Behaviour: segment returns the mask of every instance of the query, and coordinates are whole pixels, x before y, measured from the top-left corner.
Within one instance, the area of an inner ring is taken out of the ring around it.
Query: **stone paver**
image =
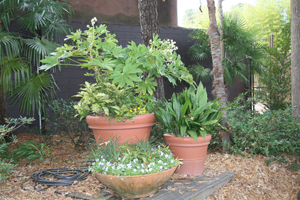
[[[208,197],[217,189],[227,183],[229,183],[234,175],[235,172],[227,171],[219,176],[213,177],[201,176],[197,176],[193,179],[189,178],[170,180],[163,185],[156,194],[151,197],[144,198],[144,200],[202,200]],[[121,200],[122,198],[116,196],[106,192],[102,192],[92,197],[88,197],[82,194],[78,193],[72,193],[67,196],[78,199],[92,200],[90,199],[99,200]]]

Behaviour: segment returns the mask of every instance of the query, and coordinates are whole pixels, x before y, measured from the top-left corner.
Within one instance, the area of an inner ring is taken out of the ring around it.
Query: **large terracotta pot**
[[[166,170],[161,173],[160,172],[153,174],[146,175],[142,175],[127,177],[126,178],[118,176],[110,175],[104,175],[100,173],[95,174],[97,179],[103,184],[114,191],[119,195],[124,198],[143,198],[149,196],[150,196],[156,193],[158,188],[159,187],[169,180],[171,176],[174,172],[176,170],[177,166],[173,167],[173,168]]]
[[[119,144],[128,141],[129,144],[144,139],[149,139],[151,130],[151,128],[154,124],[156,119],[154,114],[144,114],[142,115],[138,115],[133,117],[134,123],[129,119],[123,122],[118,122],[114,119],[108,119],[108,117],[94,116],[86,116],[86,120],[90,129],[92,129],[95,138],[97,142],[101,143],[107,141],[111,138],[118,138]]]
[[[211,139],[211,135],[207,135],[205,138],[201,137],[198,137],[196,142],[193,138],[189,137],[177,137],[170,134],[164,134],[164,137],[166,141],[166,143],[176,158],[182,159],[183,165],[182,165],[177,169],[175,173],[193,175],[200,175],[203,173],[204,165],[207,153],[207,149]]]

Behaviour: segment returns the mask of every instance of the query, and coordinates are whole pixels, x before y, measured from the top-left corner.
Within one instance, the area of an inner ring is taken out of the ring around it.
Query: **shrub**
[[[232,153],[244,155],[244,153],[257,154],[261,154],[265,156],[273,156],[279,159],[284,152],[290,155],[300,155],[300,125],[294,117],[292,117],[292,105],[283,110],[266,111],[262,114],[254,110],[249,109],[254,101],[251,97],[245,100],[243,95],[240,95],[233,103],[229,103],[228,110],[228,121],[232,134],[232,143],[230,147],[226,144]]]
[[[59,99],[48,102],[48,111],[45,116],[46,123],[48,127],[47,132],[51,134],[61,134],[61,133],[65,134],[70,138],[76,149],[84,149],[88,145],[92,135],[84,118],[84,119],[80,120],[80,117],[74,107],[74,105],[78,105],[76,101]]]
[[[5,119],[6,123],[7,124],[1,125],[0,126],[0,182],[6,180],[8,175],[9,175],[15,166],[16,165],[12,164],[14,162],[13,158],[14,154],[13,151],[9,150],[9,146],[12,142],[6,142],[5,137],[7,134],[19,128],[25,124],[30,123],[35,120],[32,118],[21,117],[19,118],[15,118]],[[17,139],[15,135],[12,135],[12,138],[13,142],[18,142],[17,141]],[[8,162],[6,161],[9,160]]]

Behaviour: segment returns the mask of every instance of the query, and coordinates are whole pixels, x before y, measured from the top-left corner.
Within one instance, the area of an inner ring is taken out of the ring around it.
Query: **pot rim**
[[[124,175],[124,176],[111,175],[109,174],[95,173],[96,176],[96,174],[101,176],[108,177],[121,178],[126,177],[126,179],[130,178],[131,179],[136,178],[138,179],[142,177],[146,177],[160,174],[167,171],[172,171],[174,168],[174,172],[178,166],[177,164],[176,166],[174,166],[166,170],[161,171],[163,172],[158,172],[150,174],[136,175],[132,175],[129,177]]]

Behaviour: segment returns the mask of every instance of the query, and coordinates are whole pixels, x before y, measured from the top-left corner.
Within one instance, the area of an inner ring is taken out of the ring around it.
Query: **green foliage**
[[[15,166],[13,163],[14,152],[10,150],[9,149],[9,145],[12,143],[7,143],[5,139],[5,136],[9,133],[15,130],[16,130],[25,124],[28,124],[35,120],[32,118],[21,117],[19,118],[14,118],[4,119],[6,120],[6,124],[2,125],[0,125],[0,182],[6,180],[8,175],[9,175]],[[13,134],[12,139],[13,137],[13,142],[17,142],[17,138]],[[6,161],[8,158],[9,162]]]
[[[16,151],[15,152],[17,158],[27,158],[29,162],[31,162],[36,159],[39,158],[40,158],[41,161],[43,161],[45,157],[49,157],[50,151],[48,147],[45,143],[41,143],[38,145],[34,142],[32,141],[30,141],[28,142],[18,146]],[[45,151],[45,147],[46,149],[48,151]]]
[[[249,109],[253,103],[255,103],[254,99],[248,98],[246,101],[244,96],[240,95],[235,101],[228,106],[228,122],[233,136],[231,145],[226,147],[231,151],[231,153],[244,155],[245,153],[252,154],[261,154],[265,156],[274,156],[277,160],[281,158],[282,153],[286,153],[292,155],[300,155],[300,125],[292,115],[292,107],[290,106],[283,110],[266,111],[262,114],[254,110]]]
[[[253,74],[262,72],[261,60],[264,56],[262,49],[257,43],[255,39],[255,32],[247,28],[242,16],[235,14],[225,14],[223,27],[224,39],[225,55],[222,61],[224,72],[224,78],[226,83],[230,85],[234,85],[235,78],[247,83],[249,73]],[[210,42],[207,31],[196,29],[188,36],[196,42],[191,46],[189,50],[189,54],[192,60],[199,60],[211,58]],[[210,69],[204,68],[198,64],[198,65],[189,66],[189,70],[197,79],[200,75],[202,81],[203,80],[209,81],[210,77]]]
[[[121,176],[128,177],[136,175],[144,175],[151,174],[164,171],[178,165],[182,164],[179,160],[174,158],[174,156],[171,152],[167,146],[159,145],[153,141],[146,141],[142,140],[135,143],[130,144],[124,143],[118,146],[118,139],[112,139],[101,144],[97,144],[96,147],[92,148],[92,155],[95,161],[91,167],[88,169],[94,173],[98,173],[116,175]]]
[[[173,94],[170,102],[165,102],[166,109],[160,108],[155,113],[158,122],[164,126],[167,133],[170,133],[180,137],[190,136],[196,140],[200,136],[204,137],[215,127],[224,128],[218,123],[222,120],[222,116],[221,107],[222,103],[217,102],[218,99],[213,99],[215,100],[208,102],[206,90],[200,81],[198,88],[196,89],[192,86],[188,89],[184,89],[182,93]]]
[[[81,98],[77,106],[73,106],[77,109],[80,116],[84,117],[90,114],[96,114],[113,117],[119,120],[130,119],[133,115],[130,110],[137,107],[146,108],[148,104],[152,104],[154,100],[152,96],[157,84],[154,81],[154,77],[165,77],[174,85],[176,85],[176,80],[182,81],[183,80],[190,84],[194,83],[192,77],[182,63],[179,55],[175,54],[176,47],[173,41],[169,40],[162,40],[155,36],[148,47],[142,44],[138,45],[132,41],[125,47],[118,46],[114,34],[110,33],[105,25],[95,26],[96,18],[92,19],[92,26],[87,30],[83,32],[79,30],[68,35],[66,39],[71,40],[76,44],[72,45],[65,44],[57,49],[52,55],[47,57],[41,61],[45,64],[39,69],[47,70],[59,65],[68,65],[65,60],[73,61],[83,68],[87,68],[91,71],[85,75],[95,77],[96,83],[90,83],[86,82],[76,96]],[[75,61],[78,57],[82,63]]]
[[[59,45],[53,41],[68,33],[70,29],[70,27],[63,18],[67,16],[71,16],[72,10],[70,4],[65,0],[60,1],[50,0],[38,1],[40,0],[4,0],[0,2],[0,44],[2,48],[0,48],[0,88],[4,95],[12,98],[15,103],[20,101],[21,112],[27,112],[27,114],[34,114],[39,108],[44,109],[44,99],[46,99],[54,94],[55,88],[55,80],[49,75],[41,71],[35,74],[35,72],[40,63],[40,59],[42,59],[56,48]],[[22,28],[14,32],[9,30],[10,24],[18,22]]]
[[[254,6],[247,4],[235,10],[235,12],[242,14],[246,22],[248,28],[254,30],[258,30],[255,38],[259,41],[261,45],[265,45],[265,46],[269,45],[269,36],[274,33],[276,36],[281,37],[280,28],[283,24],[291,20],[290,1],[288,0],[258,0]]]
[[[275,36],[274,41],[274,48],[265,47],[268,56],[265,59],[264,68],[264,72],[259,77],[259,81],[265,92],[266,93],[257,93],[257,97],[268,109],[273,110],[284,109],[287,105],[290,100],[291,94],[291,60],[290,56],[291,46],[291,42],[290,21],[281,27],[281,37]]]
[[[261,61],[264,56],[264,52],[261,46],[257,42],[255,38],[256,32],[252,30],[247,28],[245,21],[242,15],[235,14],[225,14],[224,17],[224,23],[222,28],[224,35],[223,42],[224,40],[225,54],[224,58],[222,62],[224,70],[224,78],[226,83],[233,86],[235,78],[237,78],[243,82],[248,83],[248,78],[249,74],[260,73],[262,72]]]
[[[186,10],[183,19],[183,27],[190,28],[208,29],[210,21],[209,22],[209,17],[208,10],[207,6],[201,6],[201,12],[198,8]],[[216,11],[216,15],[218,16],[218,14]]]
[[[77,102],[70,100],[57,99],[59,100],[55,100],[47,102],[48,108],[44,118],[48,127],[47,133],[51,135],[57,134],[61,134],[61,133],[65,134],[70,138],[76,149],[80,150],[81,149],[85,149],[90,143],[92,136],[91,132],[88,128],[88,126],[84,118],[81,121],[79,116],[74,116],[78,113],[74,107],[74,105],[77,105]]]
[[[8,179],[8,177],[13,170],[16,165],[14,163],[13,165],[13,160],[11,160],[8,162],[4,161],[6,160],[1,160],[0,158],[0,184],[3,180],[4,181]]]

